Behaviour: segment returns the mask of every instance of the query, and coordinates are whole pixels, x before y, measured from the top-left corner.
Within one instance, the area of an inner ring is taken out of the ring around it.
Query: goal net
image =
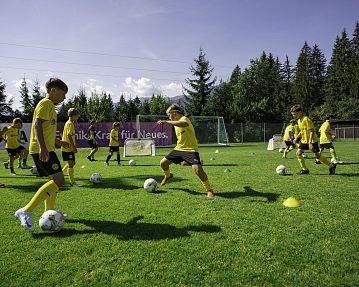
[[[227,133],[224,122],[223,117],[211,116],[191,116],[191,120],[193,124],[198,141],[199,145],[206,145],[210,144],[217,145],[228,145],[228,138]],[[159,120],[168,120],[168,116],[158,115],[137,115],[136,120],[137,138],[146,138],[146,134],[150,134],[156,136],[156,131],[158,135],[159,133],[158,131],[159,127],[158,125],[154,125],[153,131],[148,132],[148,130],[150,123],[155,124]],[[166,127],[168,129],[162,139],[162,141],[156,140],[156,145],[161,146],[172,145],[176,143],[176,137],[174,133],[174,129],[168,125],[161,125],[162,128]],[[147,132],[145,133],[145,129]]]
[[[284,148],[286,147],[284,141],[283,143],[283,138],[281,134],[275,134],[269,141],[268,143],[267,150],[273,150],[277,149]]]
[[[129,138],[125,140],[124,145],[124,157],[129,156],[155,156],[155,143],[153,139],[149,138],[144,139],[140,138]]]

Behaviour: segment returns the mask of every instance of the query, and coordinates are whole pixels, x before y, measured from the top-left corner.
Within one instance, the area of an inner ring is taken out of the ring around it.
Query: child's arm
[[[42,124],[47,120],[36,118],[34,122],[34,129],[35,133],[39,146],[39,159],[44,162],[47,162],[49,159],[49,153],[46,146],[44,138]]]
[[[188,123],[184,121],[170,121],[164,120],[160,120],[156,122],[158,123],[156,124],[168,124],[179,127],[187,127],[188,125]]]

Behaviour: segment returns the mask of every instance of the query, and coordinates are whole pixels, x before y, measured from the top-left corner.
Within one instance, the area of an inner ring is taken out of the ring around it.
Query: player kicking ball
[[[161,160],[160,165],[165,175],[160,185],[166,185],[173,176],[169,167],[172,163],[179,164],[185,162],[191,165],[193,171],[200,179],[207,193],[207,197],[210,199],[214,198],[214,192],[210,185],[207,175],[203,169],[198,151],[198,147],[197,138],[196,139],[194,128],[189,118],[185,116],[181,108],[176,105],[172,105],[167,109],[166,114],[169,116],[170,120],[160,120],[156,123],[161,125],[168,124],[174,126],[177,139],[177,145],[170,153]]]
[[[60,187],[65,183],[64,176],[61,167],[60,162],[55,152],[55,143],[64,147],[70,147],[69,143],[56,139],[57,117],[55,105],[64,101],[68,88],[66,84],[61,80],[56,78],[50,78],[46,84],[47,96],[38,103],[34,111],[31,130],[29,151],[33,158],[37,169],[40,176],[48,176],[49,180],[39,188],[28,204],[15,212],[15,217],[20,221],[22,226],[30,232],[34,232],[34,227],[32,221],[32,215],[34,210],[41,202],[45,202],[45,210],[54,210],[56,197]]]

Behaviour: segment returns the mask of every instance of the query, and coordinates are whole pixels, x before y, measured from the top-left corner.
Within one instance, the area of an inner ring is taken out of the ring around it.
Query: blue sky
[[[214,76],[227,80],[236,64],[243,69],[249,65],[250,59],[259,57],[262,51],[270,52],[283,61],[287,55],[294,66],[305,40],[311,45],[318,44],[329,62],[335,38],[345,27],[350,37],[359,18],[359,0],[353,0],[296,0],[191,0],[172,1],[168,0],[66,0],[59,1],[45,0],[1,0],[0,32],[0,79],[6,83],[8,96],[15,99],[14,108],[20,107],[18,88],[19,81],[25,74],[30,86],[37,78],[42,86],[51,75],[61,78],[69,85],[69,96],[75,94],[79,88],[83,87],[89,91],[93,89],[111,92],[116,102],[123,92],[127,97],[146,96],[161,92],[169,96],[180,95],[186,78],[191,77],[189,69],[201,46],[214,69]]]

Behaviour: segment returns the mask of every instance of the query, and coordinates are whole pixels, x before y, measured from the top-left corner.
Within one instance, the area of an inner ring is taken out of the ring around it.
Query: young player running
[[[39,188],[28,204],[15,212],[15,217],[20,221],[22,226],[30,232],[34,232],[34,227],[32,221],[32,215],[34,210],[41,202],[45,201],[45,210],[51,210],[55,209],[55,200],[60,187],[64,184],[64,177],[60,163],[55,152],[55,143],[61,146],[69,147],[68,143],[56,139],[57,115],[55,109],[55,104],[61,103],[65,98],[68,88],[66,84],[61,80],[56,78],[50,78],[45,85],[47,92],[47,96],[38,103],[34,111],[31,130],[30,141],[30,153],[34,160],[37,169],[40,176],[48,176],[49,180]]]
[[[175,105],[171,105],[165,113],[169,116],[170,120],[159,120],[157,124],[169,124],[174,126],[177,139],[177,145],[170,153],[161,160],[160,165],[165,175],[160,185],[166,185],[173,175],[170,171],[170,166],[172,163],[179,164],[185,162],[192,166],[193,171],[200,179],[207,193],[207,197],[210,199],[214,198],[214,192],[210,185],[207,175],[203,169],[198,151],[198,145],[193,126],[189,118],[186,117],[179,106]]]
[[[4,140],[6,143],[5,147],[8,153],[9,157],[9,161],[4,163],[5,168],[8,168],[10,165],[10,174],[15,176],[16,174],[14,168],[14,161],[19,157],[19,168],[26,169],[31,168],[31,166],[27,166],[27,157],[29,152],[25,147],[21,145],[20,140],[20,130],[22,127],[22,120],[19,118],[14,118],[12,125],[7,128],[7,129],[3,134]]]
[[[114,122],[112,126],[112,128],[110,134],[109,149],[109,153],[110,153],[107,157],[106,161],[105,162],[106,165],[109,165],[109,161],[115,151],[116,155],[117,153],[117,161],[118,165],[120,165],[120,161],[119,144],[119,137],[118,132],[120,125],[120,123],[118,122]]]
[[[87,141],[91,149],[89,154],[87,157],[88,160],[92,161],[96,161],[94,157],[94,155],[98,150],[98,145],[96,139],[96,130],[94,126],[95,125],[95,121],[91,121],[90,124],[88,131],[88,139]]]
[[[316,132],[315,132],[313,123],[309,117],[304,115],[302,109],[301,105],[297,104],[291,108],[291,113],[294,119],[298,121],[298,126],[300,130],[299,134],[297,136],[294,141],[295,145],[300,139],[299,147],[297,151],[297,157],[301,167],[299,174],[309,174],[309,170],[306,165],[303,156],[304,150],[311,150],[319,161],[329,166],[329,174],[331,175],[335,174],[336,165],[331,163],[322,155],[319,152],[318,138]]]
[[[294,148],[297,146],[293,143],[293,142],[297,135],[298,135],[299,131],[298,124],[297,126],[296,120],[293,119],[289,122],[291,123],[287,126],[285,130],[284,137],[283,137],[286,147],[283,152],[283,154],[282,158],[287,158],[287,154]]]
[[[331,127],[330,125],[333,118],[333,116],[329,114],[327,114],[325,118],[325,122],[323,123],[319,129],[320,135],[320,153],[321,155],[324,150],[325,149],[329,149],[332,158],[331,160],[334,164],[338,164],[343,163],[342,161],[338,161],[336,153],[332,141],[335,137],[335,136],[331,134]],[[320,164],[320,161],[316,160],[316,164]]]
[[[82,186],[75,182],[74,172],[75,158],[75,153],[77,153],[76,140],[75,134],[76,134],[74,123],[78,120],[79,116],[79,111],[74,108],[70,108],[68,111],[68,115],[69,119],[65,124],[62,136],[62,141],[69,143],[69,147],[61,147],[63,160],[68,162],[63,168],[62,171],[68,173],[69,177],[70,185],[74,187]]]

